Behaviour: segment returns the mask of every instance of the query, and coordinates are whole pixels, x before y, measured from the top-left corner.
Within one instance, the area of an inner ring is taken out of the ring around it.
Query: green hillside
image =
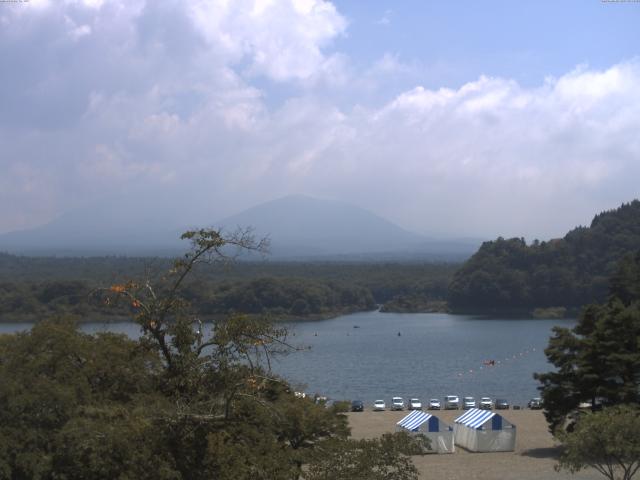
[[[589,227],[579,227],[572,230],[563,238],[542,242],[536,241],[528,245],[523,238],[503,239],[487,242],[456,272],[449,288],[449,305],[454,310],[481,308],[497,309],[540,308],[556,306],[577,307],[594,302],[601,302],[607,297],[609,277],[616,271],[617,264],[627,253],[634,253],[640,249],[640,201],[635,200],[614,210],[606,211],[595,216]]]

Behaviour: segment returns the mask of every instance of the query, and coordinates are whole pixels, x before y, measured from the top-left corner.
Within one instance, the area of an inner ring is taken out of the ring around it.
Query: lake
[[[505,398],[513,404],[525,405],[529,398],[538,395],[533,373],[551,370],[544,354],[553,325],[572,327],[576,320],[501,319],[445,314],[405,314],[383,313],[375,311],[352,314],[328,320],[286,323],[290,333],[290,342],[302,349],[274,362],[273,369],[292,383],[297,390],[324,395],[334,399],[361,399],[368,405],[380,397],[389,403],[392,396],[419,397],[425,404],[431,397],[442,398],[446,395]],[[81,326],[88,333],[105,330],[125,333],[133,338],[139,335],[139,327],[132,323],[88,323]],[[0,324],[0,332],[12,332],[29,328],[26,324]],[[483,365],[487,360],[495,360],[495,366]]]
[[[481,319],[470,316],[442,314],[399,314],[375,312],[365,312],[322,321],[288,324],[295,336],[290,339],[299,346],[310,345],[311,349],[298,352],[278,361],[274,368],[304,391],[339,399],[361,399],[368,405],[380,397],[389,403],[391,396],[399,395],[407,399],[411,396],[417,396],[425,403],[432,397],[442,398],[446,395],[505,398],[514,404],[525,405],[529,398],[539,395],[533,373],[548,371],[553,367],[547,362],[544,352],[553,326],[573,327],[576,320],[502,319]],[[495,366],[482,365],[486,360],[495,360]]]

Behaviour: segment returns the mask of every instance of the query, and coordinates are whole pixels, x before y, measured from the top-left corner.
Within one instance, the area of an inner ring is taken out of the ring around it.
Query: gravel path
[[[516,452],[472,453],[457,446],[455,454],[432,454],[413,457],[414,462],[420,473],[420,479],[441,480],[474,480],[478,479],[515,480],[561,479],[592,480],[605,478],[594,470],[584,470],[574,475],[556,472],[554,468],[557,449],[553,438],[547,429],[547,424],[541,411],[521,410],[500,411],[503,416],[517,428]],[[395,431],[395,424],[409,412],[378,412],[367,411],[360,413],[348,413],[353,438],[370,438],[379,436],[384,433]],[[434,412],[442,421],[452,424],[454,419],[462,413],[461,411]]]

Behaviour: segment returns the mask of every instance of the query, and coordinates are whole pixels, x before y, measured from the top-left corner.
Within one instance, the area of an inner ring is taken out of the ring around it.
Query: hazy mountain
[[[132,209],[122,209],[112,204],[101,204],[83,207],[67,212],[49,223],[32,229],[16,231],[0,235],[0,251],[31,255],[92,256],[92,255],[173,255],[185,248],[178,240],[177,227],[166,224],[166,218],[162,218],[161,210],[155,215],[140,216]]]
[[[355,260],[428,258],[433,259],[460,259],[470,256],[481,242],[473,240],[448,241],[444,240],[431,240],[406,230],[364,209],[344,203],[297,195],[269,201],[212,224],[231,232],[239,227],[253,226],[258,237],[269,236],[271,243],[271,259],[318,259]],[[170,215],[161,208],[156,208],[156,217],[140,217],[130,210],[118,209],[104,205],[81,208],[68,213],[44,226],[0,235],[0,250],[13,253],[47,255],[174,255],[184,250],[186,245],[178,240],[179,234],[188,228],[167,224],[169,218],[180,218],[174,212]],[[193,225],[211,225],[212,221],[202,221]]]
[[[393,223],[364,209],[349,204],[299,195],[293,195],[267,202],[220,221],[217,225],[229,230],[248,225],[253,227],[257,236],[269,236],[272,246],[271,250],[274,257],[308,257],[340,259],[411,258],[418,256],[449,258],[468,257],[481,242],[474,240],[432,240],[404,229]]]
[[[400,250],[418,245],[423,239],[418,235],[407,231],[390,222],[363,209],[343,203],[297,195],[289,196],[264,203],[222,220],[218,224],[226,229],[231,230],[239,226],[251,225],[259,237],[267,235],[271,238],[273,252],[277,255],[367,253],[372,252]]]

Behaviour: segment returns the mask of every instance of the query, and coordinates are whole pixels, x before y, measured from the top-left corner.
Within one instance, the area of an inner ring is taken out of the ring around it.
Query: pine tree
[[[550,362],[557,367],[557,371],[534,375],[540,381],[546,416],[552,431],[565,424],[568,416],[577,410],[580,403],[589,402],[594,410],[601,406],[640,403],[640,252],[633,257],[625,257],[621,263],[617,273],[612,279],[609,299],[604,305],[590,305],[584,311],[577,325],[572,329],[556,328],[545,352]]]

